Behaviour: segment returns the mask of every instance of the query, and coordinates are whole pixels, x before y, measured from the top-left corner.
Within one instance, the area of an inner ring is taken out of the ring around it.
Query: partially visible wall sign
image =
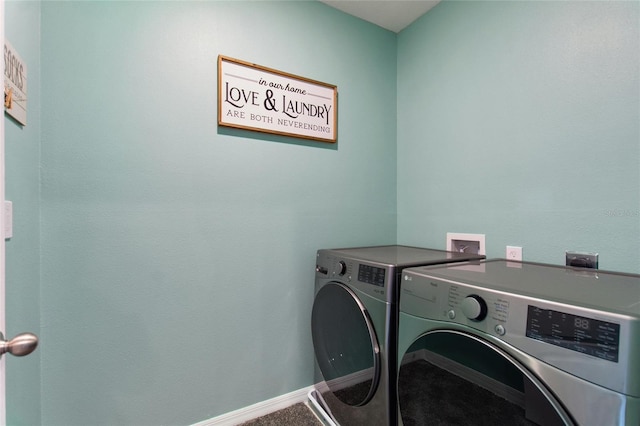
[[[4,100],[5,111],[21,124],[26,126],[27,118],[27,68],[25,63],[19,55],[15,51],[9,42],[5,40],[4,47],[4,84],[5,102]]]
[[[337,86],[312,80],[220,55],[218,59],[218,125],[328,142],[337,142]]]

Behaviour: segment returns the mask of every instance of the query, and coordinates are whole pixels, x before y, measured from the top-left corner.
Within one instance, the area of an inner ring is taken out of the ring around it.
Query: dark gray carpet
[[[322,424],[308,407],[303,403],[299,403],[292,406],[241,424],[243,426],[283,426],[287,425],[306,426],[322,426]]]

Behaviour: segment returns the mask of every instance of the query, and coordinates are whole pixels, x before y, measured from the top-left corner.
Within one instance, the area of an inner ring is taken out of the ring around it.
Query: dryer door
[[[576,424],[562,405],[536,376],[505,351],[478,337],[464,332],[443,329],[428,332],[419,337],[404,355],[399,374],[399,402],[402,421],[405,426],[421,424],[486,424],[564,426]]]
[[[374,395],[380,376],[380,349],[373,325],[366,308],[354,293],[346,286],[337,282],[330,282],[322,287],[317,293],[314,301],[312,315],[312,337],[317,364],[329,389],[339,400],[348,405],[359,406],[366,404]]]

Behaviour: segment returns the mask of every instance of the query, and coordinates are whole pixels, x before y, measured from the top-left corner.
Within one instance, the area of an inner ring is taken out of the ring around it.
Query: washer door
[[[405,355],[399,373],[398,383],[400,412],[404,426],[427,424],[438,425],[466,424],[567,426],[575,424],[562,405],[539,379],[519,362],[505,351],[474,335],[454,330],[436,330],[424,334],[414,342]]]
[[[339,282],[330,282],[322,287],[316,295],[313,306],[312,317],[312,336],[316,360],[328,388],[339,400],[348,405],[359,406],[366,404],[374,394],[380,378],[380,349],[373,325],[365,307],[352,290]]]

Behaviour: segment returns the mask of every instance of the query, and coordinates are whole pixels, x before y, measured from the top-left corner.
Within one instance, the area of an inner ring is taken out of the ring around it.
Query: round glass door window
[[[435,425],[476,425],[559,426],[575,425],[570,416],[536,376],[502,350],[479,338],[456,331],[439,330],[427,333],[417,340],[404,356],[398,380],[400,412],[404,426]]]
[[[366,309],[354,293],[342,284],[333,282],[322,287],[315,297],[312,314],[312,336],[316,360],[326,383],[332,393],[342,402],[352,406],[364,405],[372,398],[378,384],[380,373],[379,347],[375,332]]]

